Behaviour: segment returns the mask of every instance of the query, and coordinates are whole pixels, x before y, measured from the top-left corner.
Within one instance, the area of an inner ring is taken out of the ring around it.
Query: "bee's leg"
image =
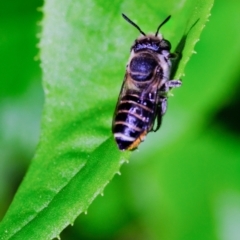
[[[160,113],[159,113],[162,117],[164,115],[167,109],[167,97],[160,97],[159,106],[160,104],[159,108],[160,112],[159,110]]]
[[[162,120],[162,116],[165,114],[167,107],[167,98],[165,97],[160,97],[159,102],[157,108],[156,116],[157,120],[157,124],[155,128],[155,129],[152,130],[155,132],[160,128]]]
[[[156,121],[157,119],[157,124],[155,128],[153,127],[152,131],[156,132],[160,127],[161,125],[162,120],[162,116],[160,111],[158,111],[157,114],[156,119],[157,117]]]
[[[180,87],[182,85],[182,81],[180,80],[170,80],[166,82],[165,85],[166,89]]]
[[[168,56],[169,59],[174,60],[178,59],[179,55],[178,53],[170,53]]]
[[[158,101],[156,112],[157,124],[155,128],[152,128],[152,131],[156,132],[160,127],[162,121],[162,117],[165,113],[167,109],[167,100],[168,94],[169,89],[173,88],[180,87],[182,83],[181,80],[169,80],[162,86],[159,92],[159,103]]]
[[[169,89],[170,90],[173,88],[180,87],[182,85],[182,81],[180,80],[169,80],[165,82],[166,83],[161,86],[163,87],[161,87],[159,92],[160,98],[160,101],[164,101],[162,100],[161,99],[162,99],[166,98],[170,96],[168,93],[169,93]]]

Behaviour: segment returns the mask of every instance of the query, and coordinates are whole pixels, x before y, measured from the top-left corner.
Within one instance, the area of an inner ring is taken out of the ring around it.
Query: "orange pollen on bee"
[[[141,142],[143,142],[147,134],[147,131],[144,131],[127,149],[128,150],[132,150],[136,149]]]

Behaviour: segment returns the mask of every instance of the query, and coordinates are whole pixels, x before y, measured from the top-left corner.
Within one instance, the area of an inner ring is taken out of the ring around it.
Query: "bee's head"
[[[144,50],[151,50],[158,53],[162,53],[162,51],[166,51],[170,52],[171,46],[170,42],[167,40],[162,38],[162,37],[150,35],[146,35],[148,36],[141,37],[135,40],[135,42],[132,47],[135,53],[136,52]]]
[[[161,34],[159,37],[158,35],[160,28],[169,20],[171,16],[169,16],[159,25],[155,34],[156,35],[147,35],[141,30],[139,26],[132,21],[124,14],[122,14],[123,18],[128,22],[138,29],[139,31],[143,36],[138,38],[135,42],[132,48],[134,51],[135,52],[148,49],[149,50],[151,50],[160,53],[165,50],[166,51],[170,51],[171,47],[171,46],[170,42],[162,37]]]

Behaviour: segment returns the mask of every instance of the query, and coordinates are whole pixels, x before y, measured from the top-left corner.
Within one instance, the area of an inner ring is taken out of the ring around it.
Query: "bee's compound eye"
[[[171,47],[171,43],[167,40],[163,39],[160,43],[160,49],[162,50],[166,50],[170,51]]]

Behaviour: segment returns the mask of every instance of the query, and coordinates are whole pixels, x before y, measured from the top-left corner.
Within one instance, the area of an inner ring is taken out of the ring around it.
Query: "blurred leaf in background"
[[[240,3],[227,3],[217,0],[213,8],[211,18],[196,47],[197,55],[191,58],[186,70],[186,75],[183,79],[183,87],[174,91],[175,97],[169,100],[169,108],[159,132],[155,134],[149,134],[147,139],[133,155],[129,165],[123,165],[121,177],[115,177],[104,193],[104,197],[98,197],[89,210],[87,215],[81,215],[72,227],[68,227],[61,235],[62,239],[185,239],[238,239],[240,226],[240,161],[239,138],[239,78],[240,74],[238,57],[240,53],[239,48],[240,34],[238,28]],[[42,2],[19,2],[13,5],[9,3],[1,3],[0,26],[1,75],[0,102],[1,119],[0,140],[1,145],[0,188],[0,213],[3,215],[29,161],[37,141],[42,98],[40,83],[41,74],[37,63],[32,58],[37,55],[36,42],[37,24],[40,14],[35,11],[37,6],[41,6]],[[137,14],[142,4],[136,6],[133,1],[128,1],[124,6],[137,21],[145,24],[142,29],[151,29],[145,17]],[[169,33],[175,47],[179,37]],[[119,53],[110,53],[110,58],[116,57]],[[114,78],[121,78],[117,69]],[[119,87],[113,82],[110,89]],[[153,23],[153,18],[149,15],[149,21]],[[121,61],[124,55],[119,52]],[[131,46],[126,43],[126,50]],[[155,14],[158,9],[152,9]]]
[[[36,9],[43,4],[41,0],[36,0],[32,1],[26,0],[21,1],[1,1],[0,4],[0,95],[0,219],[2,218],[23,176],[30,161],[33,156],[39,135],[40,119],[43,102],[43,95],[41,85],[41,71],[39,65],[39,61],[34,60],[38,55],[38,50],[36,46],[38,41],[37,36],[40,30],[36,23],[41,20],[41,15]]]

